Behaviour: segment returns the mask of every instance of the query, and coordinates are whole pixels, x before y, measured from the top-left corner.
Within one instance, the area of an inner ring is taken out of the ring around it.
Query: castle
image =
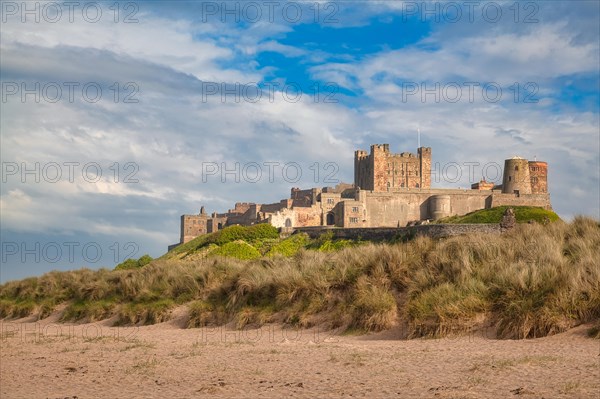
[[[200,235],[217,231],[228,225],[251,225],[257,223],[269,223],[276,227],[290,230],[296,227],[325,226],[345,228],[366,227],[401,227],[412,221],[431,219],[435,220],[452,215],[461,215],[477,210],[504,205],[516,206],[521,205],[535,206],[551,209],[547,183],[547,163],[514,157],[505,161],[502,185],[494,185],[483,180],[472,185],[470,189],[443,189],[431,188],[431,147],[419,147],[416,154],[404,152],[399,154],[390,153],[388,144],[371,145],[370,153],[360,150],[355,151],[354,164],[354,184],[341,183],[334,187],[304,189],[292,188],[290,198],[271,204],[237,203],[228,212],[207,214],[203,206],[198,215],[181,215],[180,242],[169,247],[171,249]]]

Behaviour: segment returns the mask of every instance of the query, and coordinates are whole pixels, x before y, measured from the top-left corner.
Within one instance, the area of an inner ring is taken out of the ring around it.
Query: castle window
[[[515,171],[518,171],[519,170],[518,166],[515,166]]]
[[[509,182],[512,181],[512,176],[509,176],[508,178]]]
[[[326,224],[329,225],[334,225],[335,223],[335,218],[333,213],[331,212],[329,212],[326,216]]]
[[[358,212],[358,207],[352,207],[352,212]]]
[[[327,200],[327,204],[334,204],[334,199],[332,198],[328,198]]]
[[[358,218],[356,217],[353,217],[349,218],[350,223],[358,223]]]

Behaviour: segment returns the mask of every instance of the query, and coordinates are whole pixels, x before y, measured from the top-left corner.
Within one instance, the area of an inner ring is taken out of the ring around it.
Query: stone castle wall
[[[197,215],[182,215],[181,220],[180,243],[184,243],[200,235],[217,231],[228,225],[251,225],[257,223],[270,223],[274,226],[285,229],[320,226],[341,227],[347,230],[373,228],[396,228],[405,226],[410,222],[465,214],[482,209],[505,205],[512,206],[537,206],[552,210],[547,185],[547,163],[539,161],[530,161],[516,156],[505,161],[502,187],[483,181],[472,185],[472,189],[431,189],[431,147],[419,147],[416,154],[406,152],[397,154],[390,153],[388,144],[376,144],[371,146],[370,154],[361,150],[355,151],[354,184],[340,184],[335,187],[305,189],[291,188],[290,198],[271,204],[238,203],[226,213],[206,215],[203,210]],[[440,227],[417,227],[433,232]]]
[[[334,228],[321,226],[317,227],[303,227],[294,229],[295,232],[305,233],[312,238],[317,238],[325,233],[331,233],[334,239],[343,239],[377,241],[381,241],[408,236],[422,235],[434,238],[440,238],[466,234],[497,234],[501,233],[501,228],[499,224],[430,224],[426,225],[396,228]]]

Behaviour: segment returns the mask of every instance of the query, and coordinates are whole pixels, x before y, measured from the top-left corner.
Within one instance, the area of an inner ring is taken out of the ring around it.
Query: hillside
[[[128,270],[86,270],[48,273],[40,277],[5,283],[0,288],[0,318],[21,317],[32,314],[45,318],[61,304],[66,307],[60,316],[62,321],[92,321],[115,317],[115,324],[151,324],[168,320],[176,306],[184,304],[189,311],[188,327],[233,323],[237,327],[275,322],[290,326],[307,327],[317,325],[327,328],[339,327],[362,332],[384,330],[398,325],[405,326],[409,337],[436,336],[470,331],[486,324],[493,324],[499,338],[529,338],[555,334],[582,323],[600,321],[600,226],[597,220],[577,218],[571,223],[523,224],[502,235],[468,235],[439,240],[421,237],[408,242],[376,244],[363,242],[360,246],[337,245],[326,239],[312,243],[316,249],[307,249],[296,235],[280,242],[269,237],[268,228],[223,230],[211,237],[204,237],[140,268]],[[185,256],[199,246],[210,252],[231,243],[246,245],[259,243],[264,255],[250,261],[218,256],[201,257]],[[288,258],[278,253],[296,253]],[[591,334],[598,335],[599,324]]]
[[[438,220],[437,223],[465,224],[494,223],[500,223],[504,213],[509,206],[499,206],[497,207],[475,211],[461,216],[452,216]],[[554,222],[560,220],[559,216],[555,212],[538,207],[524,206],[510,206],[514,210],[517,223],[526,223],[532,221],[539,223]]]
[[[256,259],[262,256],[271,257],[278,255],[292,257],[302,249],[311,249],[325,252],[362,244],[362,242],[346,240],[334,240],[330,234],[323,234],[319,239],[311,239],[305,234],[295,234],[286,238],[281,238],[278,229],[268,224],[258,224],[251,226],[229,226],[217,232],[200,236],[171,250],[160,258],[162,260],[175,259],[188,260],[204,258],[214,256],[222,256],[231,257],[243,260]]]

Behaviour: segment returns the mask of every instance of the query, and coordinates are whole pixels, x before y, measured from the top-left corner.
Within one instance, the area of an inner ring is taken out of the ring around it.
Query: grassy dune
[[[582,323],[596,322],[589,334],[598,338],[600,329],[600,224],[596,220],[580,217],[570,223],[522,224],[502,235],[468,235],[439,240],[422,237],[403,243],[337,245],[326,237],[311,243],[301,236],[294,236],[282,241],[272,237],[268,227],[235,230],[197,239],[142,267],[122,270],[51,272],[40,277],[5,283],[0,288],[0,317],[20,317],[30,314],[46,317],[59,303],[67,304],[61,320],[97,320],[115,316],[118,324],[151,324],[167,320],[173,308],[184,303],[189,309],[189,327],[232,323],[239,328],[273,322],[302,327],[318,326],[363,331],[379,331],[398,325],[406,327],[410,337],[435,336],[467,332],[485,325],[495,326],[498,338],[530,338],[555,334]],[[260,255],[248,260],[219,256],[212,251],[235,242],[258,248]],[[191,256],[205,251],[202,257]]]
[[[500,206],[492,208],[479,210],[460,216],[453,216],[441,219],[438,223],[448,223],[452,224],[471,223],[500,223],[504,213],[509,206]],[[526,223],[532,221],[540,223],[553,222],[558,221],[560,218],[555,212],[538,207],[524,206],[511,206],[515,213],[515,218],[518,223]]]

